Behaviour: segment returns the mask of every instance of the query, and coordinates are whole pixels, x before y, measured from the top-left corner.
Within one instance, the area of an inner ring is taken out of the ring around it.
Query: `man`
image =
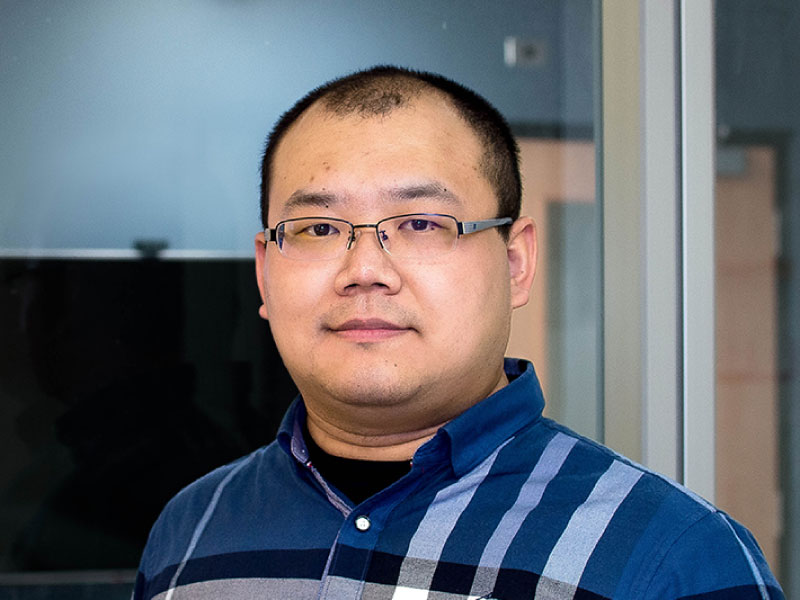
[[[270,137],[262,165],[262,218],[265,231],[256,238],[256,264],[262,317],[268,319],[279,351],[301,394],[288,412],[275,442],[195,482],[170,502],[153,528],[140,568],[134,598],[442,599],[601,598],[782,598],[780,590],[748,531],[685,489],[542,417],[543,398],[531,364],[504,358],[512,309],[526,304],[535,270],[536,236],[532,220],[519,216],[521,191],[515,143],[504,120],[486,101],[453,82],[431,74],[381,67],[334,81],[311,93],[283,116]]]

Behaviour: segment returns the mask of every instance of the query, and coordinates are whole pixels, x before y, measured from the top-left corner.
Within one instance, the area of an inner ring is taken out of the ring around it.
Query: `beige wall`
[[[538,267],[530,302],[524,307],[515,311],[512,322],[512,330],[507,352],[509,356],[531,359],[534,363],[547,397],[548,366],[547,361],[547,289],[548,275],[544,266],[548,263],[547,208],[548,203],[571,202],[594,202],[595,192],[594,146],[592,142],[530,139],[520,139],[520,144],[523,185],[523,201],[522,214],[529,215],[536,221],[539,245]]]
[[[717,504],[752,530],[773,569],[779,566],[780,505],[778,470],[777,249],[779,244],[775,207],[775,155],[773,150],[763,147],[752,147],[742,151],[746,159],[744,171],[738,173],[718,176],[716,184],[716,349],[717,353],[716,468]]]

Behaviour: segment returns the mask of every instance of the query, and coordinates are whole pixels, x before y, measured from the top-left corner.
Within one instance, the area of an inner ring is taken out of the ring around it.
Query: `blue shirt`
[[[356,506],[321,477],[309,460],[301,432],[306,410],[300,398],[289,408],[275,442],[194,482],[170,501],[153,528],[141,562],[133,600],[183,598],[373,599],[377,600],[520,599],[751,599],[784,598],[756,543],[746,529],[693,493],[542,416],[544,399],[531,363],[506,359],[510,384],[448,423],[415,453],[409,474]]]

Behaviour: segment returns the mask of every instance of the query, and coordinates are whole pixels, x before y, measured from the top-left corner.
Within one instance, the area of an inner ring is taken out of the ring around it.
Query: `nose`
[[[353,295],[367,291],[393,294],[398,292],[402,284],[402,280],[391,257],[383,248],[378,236],[383,235],[376,225],[354,225],[353,234],[348,244],[348,250],[344,253],[340,267],[335,280],[336,292],[342,295]],[[370,228],[375,230],[378,235],[371,235]]]

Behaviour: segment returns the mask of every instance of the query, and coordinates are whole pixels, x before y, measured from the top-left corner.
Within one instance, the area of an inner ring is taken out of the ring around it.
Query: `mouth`
[[[339,337],[352,341],[366,342],[379,341],[392,338],[412,331],[412,328],[403,326],[383,319],[372,318],[370,319],[351,319],[331,327],[328,329],[333,333]]]

